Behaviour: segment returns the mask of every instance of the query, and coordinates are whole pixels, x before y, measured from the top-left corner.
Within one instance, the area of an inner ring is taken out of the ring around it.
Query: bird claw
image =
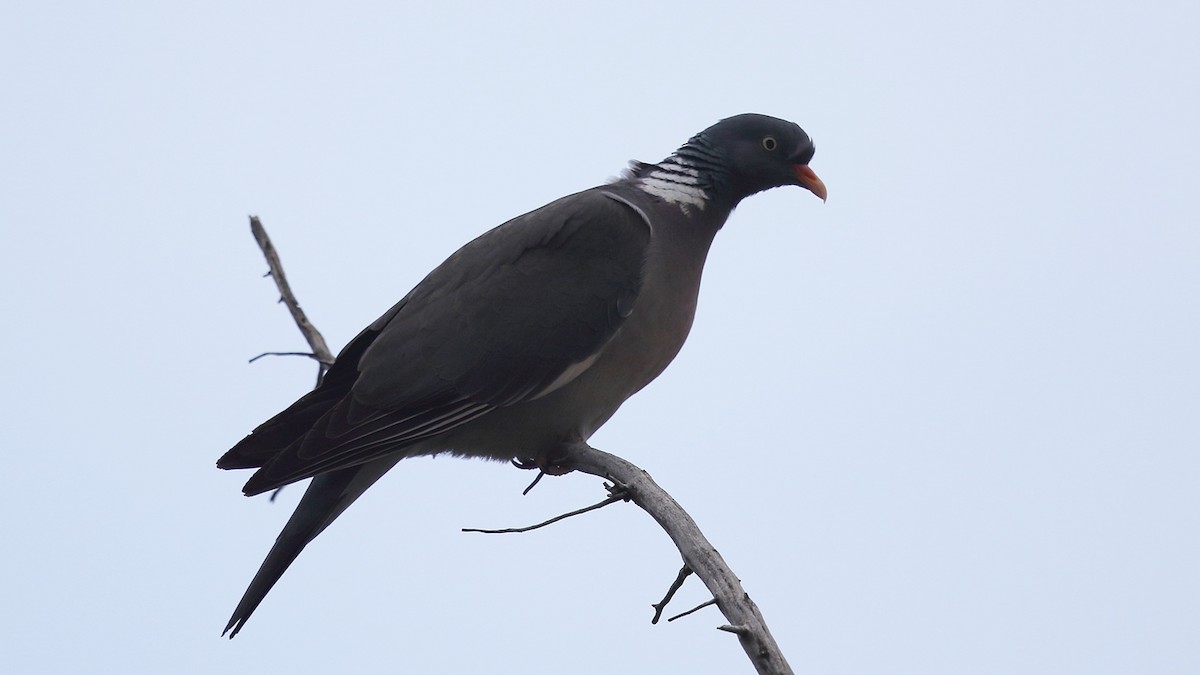
[[[555,476],[564,475],[575,470],[569,462],[569,453],[564,451],[553,456],[548,452],[540,452],[534,457],[516,457],[510,460],[514,467],[524,470],[540,470],[543,474]]]
[[[532,458],[514,457],[511,461],[512,465],[517,468],[523,470],[532,470],[541,468],[537,465],[537,461]]]

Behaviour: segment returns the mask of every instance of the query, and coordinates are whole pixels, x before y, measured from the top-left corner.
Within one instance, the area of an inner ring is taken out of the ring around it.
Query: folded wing
[[[634,208],[596,189],[566,197],[496,228],[464,246],[430,274],[400,302],[344,348],[322,385],[264,424],[226,454],[218,464],[223,468],[262,467],[244,487],[247,494],[260,493],[307,477],[363,463],[454,428],[500,407],[538,398],[578,376],[615,333],[632,310],[643,281],[643,267],[650,238],[650,226]]]

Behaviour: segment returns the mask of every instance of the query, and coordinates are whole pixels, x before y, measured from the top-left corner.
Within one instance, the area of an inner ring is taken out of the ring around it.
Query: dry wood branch
[[[335,358],[329,349],[321,333],[313,326],[300,306],[289,285],[278,254],[258,217],[250,216],[251,231],[268,264],[270,272],[280,293],[280,301],[286,305],[294,321],[312,350],[311,354],[299,354],[310,356],[318,361],[318,384],[326,371],[333,363]]]
[[[720,610],[730,623],[720,629],[735,633],[758,673],[774,675],[789,674],[793,672],[775,642],[760,612],[743,588],[739,580],[712,545],[708,541],[688,513],[642,469],[619,457],[580,443],[571,447],[568,464],[577,470],[623,484],[631,500],[654,518],[673,540],[683,557],[685,563],[707,586]]]
[[[675,594],[682,586],[687,577],[692,574],[692,570],[685,564],[679,572],[675,580],[671,585],[663,599],[659,602],[651,605],[656,610],[652,619],[652,624],[657,624],[661,617],[663,611]]]
[[[668,618],[668,622],[671,622],[675,620],[692,614],[706,607],[716,604],[716,599],[714,598],[706,601],[689,610]]]
[[[248,360],[249,363],[253,363],[267,356],[301,356],[311,358],[319,362],[319,357],[315,354],[307,352],[264,352]]]
[[[538,485],[542,478],[547,474],[543,471],[539,471],[538,473],[532,481],[522,492],[522,496],[528,495],[531,490]],[[525,467],[520,466],[514,459],[514,466],[524,469]]]
[[[628,496],[618,490],[610,492],[610,496],[604,500],[595,504],[563,514],[534,525],[524,527],[500,529],[496,530],[473,528],[462,528],[461,532],[467,532],[491,534],[522,533],[542,528],[568,518],[602,508],[618,501],[628,500]]]

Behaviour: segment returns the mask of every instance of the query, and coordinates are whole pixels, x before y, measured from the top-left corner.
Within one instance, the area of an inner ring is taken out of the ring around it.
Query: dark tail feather
[[[230,639],[234,638],[270,590],[311,539],[301,535],[293,536],[281,534],[274,545],[239,602],[230,620],[222,633],[223,636],[228,633]]]
[[[369,487],[403,456],[398,454],[362,465],[319,475],[313,479],[295,511],[285,526],[242,597],[222,634],[228,634],[231,639],[238,633],[268,593],[308,543],[317,536]]]

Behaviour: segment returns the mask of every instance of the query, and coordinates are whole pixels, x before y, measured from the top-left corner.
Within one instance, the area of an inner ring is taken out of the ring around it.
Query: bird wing
[[[307,477],[367,462],[414,442],[448,431],[496,408],[534,399],[546,394],[581,374],[629,315],[640,290],[651,231],[645,216],[628,202],[596,189],[569,196],[503,224],[464,246],[430,274],[411,293],[353,341],[339,357],[326,379],[333,379],[325,395],[318,389],[296,403],[294,417],[308,429],[273,456],[245,485],[246,494],[257,494]],[[260,427],[264,435],[289,426],[285,412]],[[343,359],[356,361],[353,373]]]

